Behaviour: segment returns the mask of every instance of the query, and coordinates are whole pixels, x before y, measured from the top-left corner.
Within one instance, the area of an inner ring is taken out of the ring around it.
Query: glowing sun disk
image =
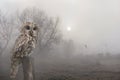
[[[71,27],[67,27],[67,31],[71,31]]]

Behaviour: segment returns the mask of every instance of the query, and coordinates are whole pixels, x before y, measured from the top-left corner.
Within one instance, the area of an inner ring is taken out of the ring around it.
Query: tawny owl
[[[23,25],[20,32],[21,32],[20,36],[18,37],[16,41],[12,52],[13,52],[11,60],[11,69],[10,76],[11,78],[15,78],[18,71],[18,68],[21,63],[22,58],[26,56],[29,56],[31,52],[35,47],[37,40],[37,38],[39,30],[37,25],[33,23],[29,22],[27,22],[24,24]]]

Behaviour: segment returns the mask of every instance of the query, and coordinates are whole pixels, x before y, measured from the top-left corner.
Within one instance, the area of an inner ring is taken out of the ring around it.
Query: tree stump
[[[34,69],[33,71],[34,67],[33,61],[34,61],[32,57],[28,56],[27,57],[23,57],[22,61],[22,65],[23,69],[24,80],[35,80],[34,73]]]

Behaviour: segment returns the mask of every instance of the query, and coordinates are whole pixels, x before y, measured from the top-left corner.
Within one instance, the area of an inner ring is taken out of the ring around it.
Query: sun
[[[67,27],[67,31],[71,31],[71,27]]]

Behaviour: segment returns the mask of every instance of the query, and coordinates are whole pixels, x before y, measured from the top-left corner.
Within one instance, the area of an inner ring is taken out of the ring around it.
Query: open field
[[[61,61],[59,57],[58,60],[54,60],[53,58],[42,59],[41,59],[38,64],[38,62],[39,61],[35,60],[35,76],[36,80],[120,80],[120,64],[118,63],[116,58],[115,57],[111,59],[110,60],[110,62],[109,62],[109,58],[107,59],[104,58],[104,59],[99,62],[99,65],[98,63],[91,60],[92,59],[87,59],[87,61],[82,59],[65,59],[67,60],[63,59]],[[3,71],[3,74],[1,71],[0,76],[0,80],[9,80],[8,73],[8,71]],[[21,75],[23,78],[22,73],[22,69],[20,69],[17,80],[21,80]],[[110,64],[110,63],[111,62],[113,63]]]

